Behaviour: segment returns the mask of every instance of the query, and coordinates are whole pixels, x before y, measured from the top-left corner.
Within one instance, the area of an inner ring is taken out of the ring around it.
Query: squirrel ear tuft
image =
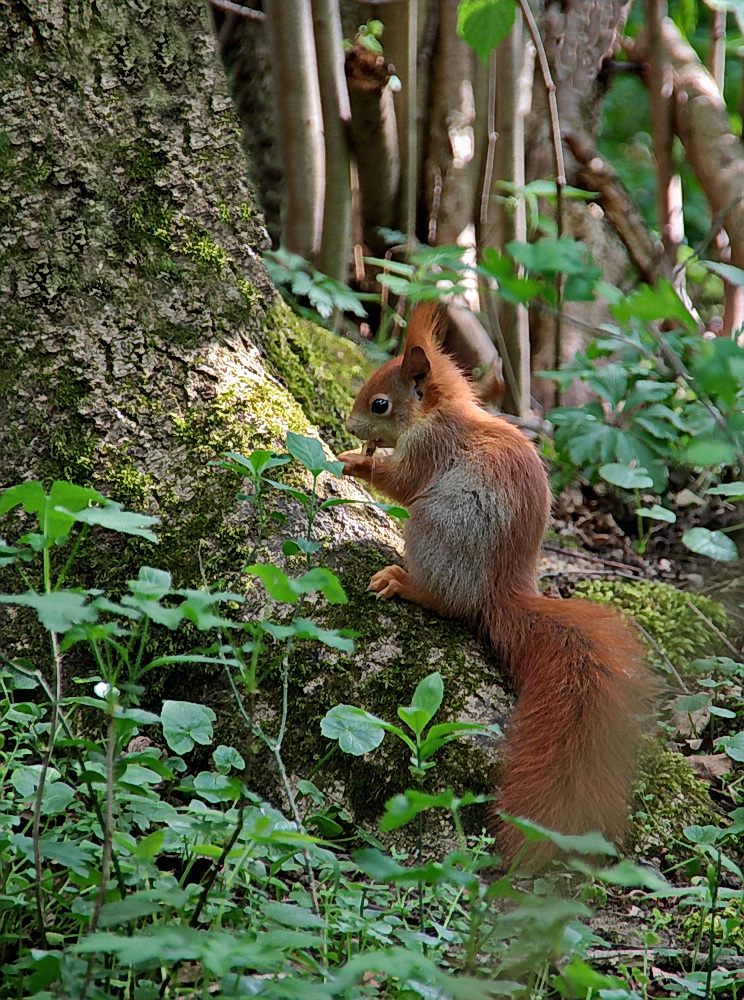
[[[409,349],[416,345],[420,345],[425,349],[436,344],[438,331],[443,318],[441,313],[436,303],[430,302],[416,305],[413,310],[409,319],[406,333],[405,348]]]
[[[414,346],[407,349],[404,355],[402,365],[402,372],[405,378],[410,381],[419,389],[423,388],[423,383],[427,377],[431,369],[431,364],[423,348],[415,344]]]

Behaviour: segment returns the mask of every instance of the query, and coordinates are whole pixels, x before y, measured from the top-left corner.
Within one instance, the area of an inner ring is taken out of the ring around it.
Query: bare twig
[[[545,550],[598,563],[624,571],[636,572],[644,576],[646,575],[642,569],[590,554],[581,551],[564,548],[548,543],[543,546]]]
[[[547,96],[556,173],[556,225],[558,238],[562,236],[564,230],[563,219],[563,190],[566,185],[566,175],[555,83],[552,77],[546,50],[528,0],[517,0],[531,36],[536,51]],[[558,368],[562,360],[563,318],[562,302],[564,278],[557,274],[555,283],[557,298],[557,308],[555,316],[554,343],[554,367]],[[560,402],[558,387],[556,389],[556,403]]]
[[[722,631],[700,610],[692,600],[688,596],[687,601],[688,606],[701,618],[716,636],[738,657],[742,655],[742,651],[736,648]]]
[[[639,624],[637,620],[633,620],[633,623],[637,629],[643,636],[653,647],[666,664],[668,668],[677,681],[680,689],[686,693],[689,693],[689,689],[665,653],[656,641],[645,628]]]
[[[246,18],[258,21],[266,21],[266,15],[261,11],[251,9],[242,6],[229,0],[209,0],[210,4],[216,8],[228,12],[233,13]]]
[[[671,109],[672,85],[672,68],[661,41],[662,22],[666,12],[666,0],[647,0],[646,4],[649,44],[649,65],[648,80],[651,99],[653,142],[654,153],[657,166],[657,211],[666,265],[671,272],[676,262],[676,245],[673,237],[672,216],[672,189],[674,173],[672,155],[673,135]]]
[[[405,180],[403,192],[407,248],[410,253],[416,250],[416,210],[418,145],[417,132],[418,86],[418,64],[417,60],[418,40],[418,0],[409,0],[408,34],[407,43],[407,90],[405,107],[406,111],[406,149]]]

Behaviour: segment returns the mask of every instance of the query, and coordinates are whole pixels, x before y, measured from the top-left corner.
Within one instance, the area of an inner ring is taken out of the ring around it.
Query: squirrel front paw
[[[390,565],[379,571],[371,579],[367,589],[376,592],[376,597],[387,599],[397,595],[406,600],[415,600],[414,594],[409,575],[403,568],[397,565]]]
[[[346,476],[356,476],[370,468],[370,458],[356,451],[346,451],[337,456],[338,460],[344,463],[342,474]]]

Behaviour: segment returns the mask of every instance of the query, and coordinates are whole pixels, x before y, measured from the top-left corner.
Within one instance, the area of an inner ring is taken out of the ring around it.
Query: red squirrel
[[[469,381],[436,343],[437,308],[420,305],[410,317],[403,353],[378,369],[360,389],[345,427],[367,444],[366,453],[344,452],[344,474],[367,482],[395,502],[408,506],[410,517],[405,523],[405,567],[391,565],[372,576],[369,588],[382,598],[401,597],[441,614],[466,619],[491,643],[508,671],[518,696],[508,728],[499,767],[500,787],[490,818],[503,866],[542,867],[556,852],[550,843],[532,844],[524,854],[523,834],[500,818],[499,812],[520,816],[569,835],[597,830],[616,842],[624,832],[644,713],[648,712],[652,689],[650,675],[632,628],[616,610],[581,599],[551,599],[540,595],[536,585],[536,566],[550,512],[551,498],[546,471],[534,446],[514,425],[482,408]],[[394,449],[383,457],[373,454],[377,447]]]

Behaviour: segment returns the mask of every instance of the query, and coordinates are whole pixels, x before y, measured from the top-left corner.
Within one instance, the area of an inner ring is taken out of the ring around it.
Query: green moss
[[[253,212],[251,206],[245,202],[241,202],[238,206],[238,214],[243,220],[247,222],[251,222],[253,218]]]
[[[370,373],[371,367],[360,349],[349,341],[295,316],[284,303],[278,302],[264,326],[267,335],[266,348],[268,359],[278,377],[286,384],[290,393],[301,405],[310,422],[318,426],[324,438],[338,451],[358,443],[346,432],[344,425],[358,387]]]
[[[729,622],[726,613],[721,605],[705,597],[689,595],[667,584],[648,581],[597,580],[580,582],[575,589],[577,593],[592,600],[617,604],[624,611],[630,614],[652,639],[678,671],[684,672],[690,661],[716,649],[718,642],[714,633],[695,608],[719,629],[724,630]],[[650,659],[665,669],[669,669],[653,644],[648,643]]]
[[[231,263],[231,258],[217,243],[206,235],[188,236],[183,245],[177,248],[180,252],[193,259],[199,268],[218,277],[222,276],[225,268]]]
[[[649,738],[644,741],[641,757],[641,777],[636,790],[637,807],[632,818],[629,838],[637,853],[645,857],[660,856],[665,867],[690,857],[695,853],[694,846],[682,836],[685,828],[692,825],[721,825],[721,816],[715,809],[708,793],[708,786],[698,779],[688,761],[680,754],[667,749],[662,741]]]
[[[154,479],[126,460],[119,460],[113,463],[107,474],[107,495],[110,499],[122,504],[127,508],[138,511],[144,511],[148,509],[150,499],[157,490],[157,485]]]

